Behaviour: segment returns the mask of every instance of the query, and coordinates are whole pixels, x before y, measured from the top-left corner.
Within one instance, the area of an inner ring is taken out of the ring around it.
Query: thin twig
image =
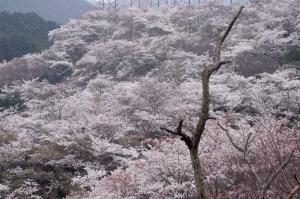
[[[279,175],[280,171],[281,173],[284,168],[288,165],[292,158],[294,153],[294,151],[293,151],[284,162],[281,163],[281,164],[268,178],[265,184],[262,186],[261,191],[261,197],[262,199],[264,198],[267,191],[270,187],[275,178]]]
[[[297,185],[295,187],[290,193],[287,198],[288,199],[292,199],[300,190],[300,181],[296,175],[295,173],[294,177],[297,183]]]

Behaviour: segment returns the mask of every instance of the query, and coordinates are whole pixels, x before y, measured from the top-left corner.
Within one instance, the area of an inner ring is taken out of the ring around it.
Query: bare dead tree
[[[183,124],[183,120],[180,120],[178,125],[176,131],[173,131],[166,128],[160,128],[163,130],[171,134],[181,137],[181,140],[183,140],[187,146],[189,150],[193,169],[194,173],[194,177],[197,193],[197,199],[206,199],[206,190],[204,181],[205,177],[199,156],[198,150],[201,139],[205,129],[206,123],[210,118],[209,114],[210,106],[210,94],[209,83],[211,75],[215,72],[219,70],[221,66],[230,62],[221,60],[221,51],[223,44],[233,27],[235,23],[241,14],[244,7],[242,6],[239,10],[237,14],[234,16],[224,34],[218,39],[214,57],[214,62],[211,66],[207,67],[205,65],[202,75],[202,86],[203,90],[202,92],[203,98],[202,103],[201,112],[198,119],[197,126],[194,132],[191,133],[191,135],[186,133],[182,131]]]
[[[293,199],[294,197],[294,195],[295,197],[297,193],[300,192],[300,181],[296,174],[295,173],[294,177],[296,181],[297,185],[295,187],[289,194],[287,198],[288,199]]]
[[[253,167],[248,159],[249,149],[250,145],[253,141],[254,138],[251,133],[247,135],[246,141],[245,142],[243,146],[241,146],[237,143],[234,140],[229,131],[228,126],[228,121],[226,118],[226,127],[223,127],[219,122],[218,125],[226,134],[230,142],[235,149],[241,153],[242,153],[244,162],[248,165],[256,181],[257,187],[260,187],[259,199],[265,199],[266,193],[276,178],[287,166],[291,161],[293,156],[293,152],[282,162],[280,164],[277,168],[277,169],[272,172],[264,181],[260,178],[254,170]]]

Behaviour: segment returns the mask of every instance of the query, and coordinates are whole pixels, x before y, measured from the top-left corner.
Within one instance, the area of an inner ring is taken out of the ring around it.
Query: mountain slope
[[[183,130],[188,134],[194,131],[201,106],[201,72],[204,66],[212,62],[212,55],[218,29],[223,30],[239,7],[226,7],[211,5],[196,7],[181,7],[166,9],[123,11],[115,13],[100,10],[87,13],[79,20],[74,20],[49,33],[53,45],[41,53],[28,55],[0,65],[0,104],[0,146],[0,198],[66,198],[113,199],[196,198],[189,155],[186,146],[180,140],[161,131],[160,126],[176,130],[177,122],[184,119]],[[300,173],[299,124],[300,90],[299,71],[290,68],[299,66],[300,28],[300,8],[297,0],[261,0],[261,5],[255,2],[247,7],[230,34],[222,51],[222,60],[233,61],[213,75],[211,81],[211,117],[217,120],[209,120],[202,140],[200,157],[205,170],[207,187],[211,188],[207,198],[255,198],[260,192],[255,176],[264,181],[293,150],[293,160],[285,170],[286,175],[279,175],[268,191],[268,198],[287,198],[286,182],[292,182],[293,173]],[[223,131],[219,127],[218,123],[227,127],[236,145],[247,148],[247,153],[238,152]],[[273,74],[261,73],[277,70]],[[235,69],[245,76],[237,74]]]
[[[38,52],[49,47],[48,32],[53,29],[58,27],[56,23],[50,21],[46,21],[37,15],[33,13],[25,13],[27,14],[19,13],[15,13],[11,14],[7,12],[1,12],[0,15],[0,60],[10,60],[16,57],[19,57],[28,53],[33,53]]]
[[[84,0],[25,0],[27,1],[21,0],[0,0],[0,11],[21,12],[34,12],[44,18],[48,20],[57,21],[55,22],[63,23],[67,22],[71,18],[75,18],[79,16],[86,11],[93,8],[92,4]]]

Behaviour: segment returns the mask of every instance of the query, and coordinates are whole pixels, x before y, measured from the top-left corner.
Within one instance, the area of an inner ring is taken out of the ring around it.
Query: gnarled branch
[[[212,74],[214,72],[219,70],[221,66],[227,64],[231,63],[231,61],[221,61],[211,67],[209,70],[210,74]]]
[[[219,44],[222,45],[223,43],[226,39],[233,27],[233,26],[241,14],[244,7],[245,6],[241,6],[238,12],[234,17],[228,27],[221,39]]]
[[[246,154],[247,149],[241,147],[235,142],[230,134],[228,129],[224,127],[219,123],[218,122],[218,126],[225,132],[227,137],[228,137],[230,142],[233,146],[235,148],[240,152],[244,154],[245,152]]]
[[[191,148],[193,144],[192,138],[186,134],[182,131],[183,121],[184,120],[180,120],[178,125],[176,129],[176,131],[173,131],[169,129],[162,127],[161,126],[161,130],[165,131],[171,134],[178,136],[182,137],[181,138],[186,144],[189,148]]]
[[[220,40],[217,41],[215,52],[214,61],[215,62],[214,65],[211,66],[209,70],[209,75],[210,75],[214,72],[219,70],[219,69],[222,65],[230,63],[230,61],[221,61],[221,52],[224,41],[225,41],[233,27],[235,23],[240,16],[243,10],[244,6],[241,6],[238,12],[234,17],[227,28],[225,32],[220,39]]]

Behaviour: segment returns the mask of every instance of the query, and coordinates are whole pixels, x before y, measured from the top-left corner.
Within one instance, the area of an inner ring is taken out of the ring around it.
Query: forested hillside
[[[300,75],[299,71],[300,59],[300,8],[298,0],[255,0],[246,5],[220,49],[222,56],[217,59],[217,43],[240,8],[239,5],[226,6],[210,3],[190,6],[162,7],[158,9],[144,9],[98,10],[86,13],[81,19],[74,20],[50,32],[49,38],[53,46],[39,54],[30,54],[0,65],[1,106],[0,131],[0,193],[3,198],[36,198],[147,199],[204,199],[198,196],[188,145],[188,141],[198,130],[198,120],[204,117],[202,105],[207,98],[210,104],[205,127],[197,153],[201,164],[204,186],[203,191],[208,199],[234,198],[241,199],[255,198],[264,199],[285,199],[298,184],[294,176],[300,174]],[[219,60],[223,65],[210,75],[210,96],[203,96],[202,83],[208,68]],[[300,197],[295,192],[294,198]]]
[[[0,61],[4,60],[8,61],[16,57],[20,57],[28,53],[32,53],[39,52],[44,49],[48,48],[50,45],[48,38],[49,31],[54,29],[59,26],[54,22],[46,21],[37,15],[33,13],[29,13],[25,14],[21,13],[16,13],[0,12]]]
[[[64,23],[68,22],[71,18],[77,18],[86,11],[94,8],[94,6],[85,0],[0,0],[0,11],[19,12],[25,13],[32,12],[36,13],[44,19],[54,21],[58,23]]]

